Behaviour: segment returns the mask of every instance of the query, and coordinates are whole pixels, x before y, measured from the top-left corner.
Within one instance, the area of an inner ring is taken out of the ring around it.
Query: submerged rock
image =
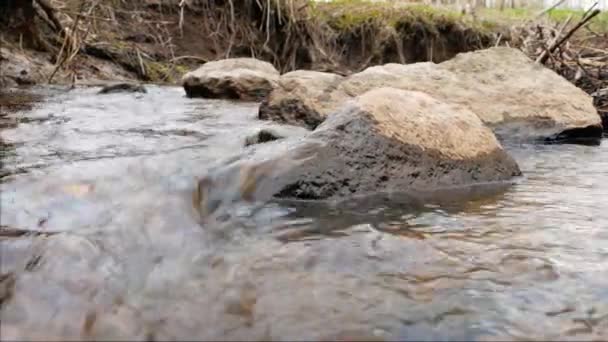
[[[279,121],[297,124],[309,121],[318,122],[341,106],[344,101],[375,88],[386,86],[406,90],[421,91],[448,102],[465,106],[476,114],[499,135],[504,138],[543,138],[577,136],[582,134],[594,138],[601,137],[601,120],[593,106],[591,97],[552,71],[533,62],[519,50],[501,47],[460,54],[451,60],[438,64],[428,62],[405,65],[393,64],[371,67],[344,79],[331,93],[317,99],[314,108],[307,106],[310,97],[300,91],[293,91],[287,96],[284,88],[278,87],[269,96],[270,100],[274,97],[290,98],[289,106],[283,105],[274,112],[287,112],[298,107],[297,117],[283,113]],[[260,107],[260,116],[267,109]],[[264,115],[276,121],[276,116]]]
[[[332,109],[329,107],[335,102],[332,95],[338,84],[343,80],[342,76],[330,73],[314,71],[297,70],[283,75],[279,78],[278,84],[268,97],[261,105],[259,111],[259,118],[263,120],[272,120],[277,122],[301,125],[301,126],[313,129],[323,121],[327,112]]]
[[[232,173],[239,180],[226,183],[243,184],[242,175],[248,174],[248,170],[260,170],[275,171],[276,164],[269,166],[268,160],[295,159],[299,161],[270,179],[265,186],[257,187],[279,198],[311,199],[318,200],[347,198],[352,196],[383,192],[425,192],[443,188],[465,186],[481,183],[505,181],[521,174],[518,165],[503,149],[490,129],[485,126],[475,114],[463,107],[442,102],[424,93],[408,91],[385,87],[372,90],[346,103],[314,131],[306,136],[258,146],[247,159],[240,159],[231,172],[223,172],[223,178]],[[242,191],[236,191],[236,197],[246,198],[251,191],[248,186],[241,186]]]
[[[143,85],[127,83],[120,83],[105,86],[97,93],[99,94],[123,93],[147,93],[147,91]]]
[[[296,126],[277,126],[275,127],[270,127],[261,129],[254,134],[253,134],[245,138],[245,146],[248,146],[277,140],[282,139],[289,137],[293,137],[302,136],[309,132],[304,128]]]
[[[185,74],[182,79],[182,84],[188,97],[218,98],[227,99],[236,99],[248,101],[261,101],[276,85],[279,77],[279,73],[272,64],[252,58],[233,58],[217,61],[209,62],[195,70]]]

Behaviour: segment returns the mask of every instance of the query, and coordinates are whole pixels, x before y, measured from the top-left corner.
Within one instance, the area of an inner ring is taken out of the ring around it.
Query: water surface
[[[423,202],[400,196],[355,200],[342,203],[271,202],[261,206],[233,205],[231,219],[219,226],[199,226],[190,198],[194,180],[222,159],[242,152],[246,136],[272,124],[256,120],[257,104],[185,98],[182,88],[149,86],[147,94],[96,95],[97,87],[71,90],[37,89],[48,97],[32,109],[8,114],[15,122],[0,132],[2,144],[1,223],[7,228],[61,233],[0,239],[1,257],[2,339],[150,339],[295,340],[323,339],[432,340],[518,340],[541,339],[583,340],[608,338],[608,174],[608,146],[509,144],[505,146],[520,164],[524,175],[516,184],[496,194],[469,199]]]

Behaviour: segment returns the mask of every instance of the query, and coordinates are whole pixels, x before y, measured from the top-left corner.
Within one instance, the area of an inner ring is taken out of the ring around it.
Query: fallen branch
[[[570,30],[561,38],[556,40],[537,58],[536,63],[544,64],[549,56],[549,54],[553,53],[556,49],[566,41],[579,29],[600,13],[601,11],[595,8],[588,16],[584,17]]]
[[[189,59],[201,61],[205,63],[209,62],[208,61],[208,59],[202,57],[186,55],[185,56],[181,56],[170,59],[170,62],[175,62],[180,60]]]

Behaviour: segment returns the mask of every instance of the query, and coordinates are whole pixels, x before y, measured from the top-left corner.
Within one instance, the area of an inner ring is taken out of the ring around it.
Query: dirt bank
[[[565,17],[556,23],[550,12],[545,22],[517,26],[524,19],[499,17],[494,14],[465,14],[451,10],[412,3],[397,2],[373,3],[368,1],[340,0],[329,3],[320,3],[304,0],[237,1],[214,0],[188,0],[181,8],[178,0],[91,1],[67,0],[6,0],[0,7],[0,85],[9,86],[45,83],[76,84],[100,83],[109,80],[136,80],[155,83],[175,83],[187,71],[207,61],[233,57],[254,57],[271,62],[281,72],[302,69],[333,72],[344,75],[359,71],[369,66],[388,63],[442,62],[458,54],[499,44],[520,47],[534,59],[561,29],[561,22],[571,20]],[[608,15],[602,14],[595,19],[599,24],[590,28],[574,42],[561,48],[548,60],[547,65],[595,97],[596,104],[601,113],[608,113],[607,51],[605,44],[608,39]]]
[[[161,1],[139,0],[124,2],[108,0],[96,1],[56,0],[48,2],[54,7],[54,14],[67,36],[58,32],[47,16],[39,10],[25,19],[14,13],[7,13],[10,20],[2,20],[2,58],[5,65],[18,65],[4,70],[5,84],[25,84],[46,82],[55,71],[52,81],[59,83],[84,82],[94,79],[132,78],[155,83],[174,82],[188,69],[205,61],[231,57],[254,56],[271,62],[281,71],[304,69],[350,73],[372,65],[390,62],[407,63],[430,60],[438,62],[451,58],[457,53],[486,47],[494,43],[496,34],[483,22],[474,22],[456,13],[420,5],[368,4],[364,2],[338,2],[330,4],[317,4],[307,1],[270,1],[262,3],[249,0],[236,3],[223,1],[188,1],[182,9],[177,1]],[[26,55],[40,75],[33,75],[35,70],[28,70],[21,55]],[[33,25],[23,25],[24,19]]]

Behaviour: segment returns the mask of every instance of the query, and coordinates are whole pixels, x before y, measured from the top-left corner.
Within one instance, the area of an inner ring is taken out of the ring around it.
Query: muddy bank
[[[0,87],[49,83],[84,85],[130,80],[175,84],[187,72],[208,61],[238,57],[253,57],[272,63],[279,72],[306,70],[331,72],[341,75],[349,75],[371,66],[392,63],[404,64],[428,61],[439,63],[452,58],[457,54],[499,45],[508,45],[520,48],[535,59],[539,49],[529,49],[527,42],[531,36],[545,45],[550,45],[550,39],[557,29],[546,25],[537,31],[532,24],[524,30],[496,19],[489,20],[452,10],[410,3],[376,3],[365,1],[336,1],[329,3],[319,3],[303,0],[262,2],[249,0],[237,3],[207,0],[188,1],[181,8],[178,1],[139,0],[124,2],[105,0],[93,2],[70,0],[52,0],[52,12],[43,12],[38,5],[32,11],[16,11],[6,4],[21,2],[9,1],[0,8],[3,14],[0,20]],[[606,90],[606,59],[600,55],[605,49],[606,33],[598,32],[592,40],[585,40],[585,48],[576,47],[580,39],[568,46],[567,56],[591,50],[594,54],[578,54],[592,61],[592,65],[570,58],[568,67],[551,62],[565,54],[561,47],[546,65],[593,96],[600,114],[608,118],[608,96]],[[590,76],[599,81],[589,82]]]
[[[124,79],[133,78],[154,83],[174,83],[187,71],[206,61],[232,57],[254,57],[271,62],[281,72],[302,69],[336,72],[346,74],[374,65],[392,62],[405,63],[424,61],[442,62],[458,53],[486,47],[493,44],[496,29],[489,29],[485,22],[474,22],[457,13],[420,5],[397,5],[342,2],[335,4],[318,4],[307,1],[244,1],[232,6],[222,1],[191,1],[181,9],[178,1],[158,2],[141,0],[125,2],[103,1],[92,3],[69,0],[49,2],[54,5],[54,14],[63,30],[71,32],[67,37],[49,22],[48,16],[36,12],[25,18],[9,11],[5,20],[0,20],[2,35],[2,61],[6,67],[0,78],[5,85],[44,83],[50,80],[57,83],[89,83],[93,80]]]

